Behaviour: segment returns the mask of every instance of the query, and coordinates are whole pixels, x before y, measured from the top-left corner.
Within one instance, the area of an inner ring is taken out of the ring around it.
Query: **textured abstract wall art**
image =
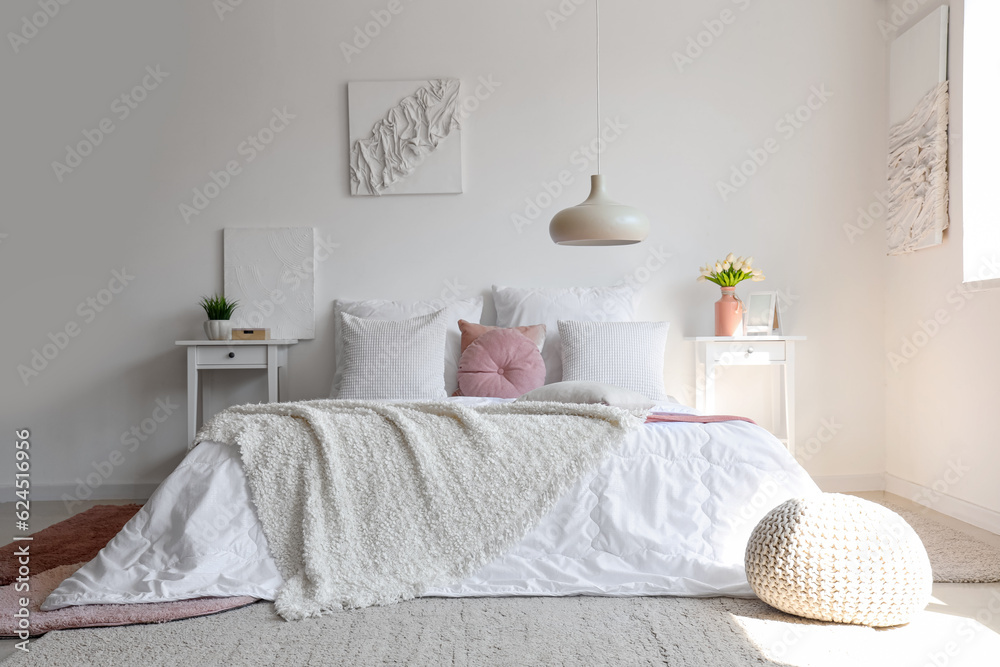
[[[315,337],[314,277],[316,266],[314,255],[314,230],[310,228],[225,228],[224,233],[224,285],[226,298],[239,300],[240,304],[233,317],[234,326],[270,327],[272,339],[311,339]]]
[[[895,40],[890,48],[890,119],[888,173],[888,255],[899,255],[940,244],[949,225],[948,132],[949,118],[949,94],[947,74],[948,28],[948,7],[941,7]]]
[[[462,193],[462,157],[459,103],[460,81],[456,79],[436,79],[426,81],[354,82],[348,83],[351,192],[355,195]]]

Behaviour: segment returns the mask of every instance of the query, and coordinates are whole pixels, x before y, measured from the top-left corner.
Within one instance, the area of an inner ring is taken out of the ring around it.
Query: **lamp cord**
[[[596,14],[596,34],[597,38],[596,59],[596,73],[597,83],[596,87],[597,97],[597,137],[598,141],[597,160],[597,174],[601,174],[601,144],[600,140],[601,122],[600,90],[600,0],[595,0]]]

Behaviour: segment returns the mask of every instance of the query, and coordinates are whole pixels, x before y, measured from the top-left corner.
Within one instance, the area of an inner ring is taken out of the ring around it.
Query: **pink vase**
[[[743,336],[743,303],[735,295],[735,287],[721,287],[722,296],[715,304],[715,336]]]

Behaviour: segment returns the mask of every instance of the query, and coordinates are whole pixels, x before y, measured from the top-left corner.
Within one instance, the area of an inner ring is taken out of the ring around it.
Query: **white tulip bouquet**
[[[753,257],[735,257],[731,252],[726,258],[712,265],[701,266],[700,273],[697,279],[698,282],[712,282],[722,287],[732,287],[747,279],[757,282],[764,281],[765,277],[762,270],[752,268]]]

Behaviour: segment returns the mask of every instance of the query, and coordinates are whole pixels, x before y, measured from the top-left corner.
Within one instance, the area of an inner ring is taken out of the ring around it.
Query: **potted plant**
[[[752,268],[753,257],[735,257],[731,252],[725,259],[701,268],[697,281],[702,282],[713,282],[722,288],[722,296],[715,306],[715,336],[737,336],[743,334],[743,303],[735,294],[735,286],[741,282],[748,279],[756,282],[763,281],[765,277],[762,270]]]
[[[231,336],[231,325],[229,321],[234,311],[239,305],[237,300],[229,301],[222,295],[216,294],[210,297],[204,295],[199,304],[204,310],[208,318],[204,325],[206,334],[210,340],[228,340]]]

